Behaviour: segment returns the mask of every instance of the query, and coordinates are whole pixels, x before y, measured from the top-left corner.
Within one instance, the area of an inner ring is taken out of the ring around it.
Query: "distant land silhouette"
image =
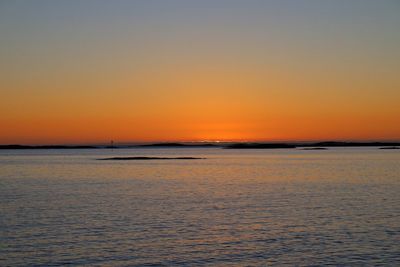
[[[100,147],[84,145],[75,146],[59,145],[40,145],[36,146],[22,145],[0,145],[0,149],[95,149],[100,148]]]
[[[226,146],[225,147],[225,148],[230,149],[271,149],[290,148],[296,148],[296,146],[292,144],[276,143],[237,143]]]
[[[320,142],[308,144],[299,145],[297,146],[307,147],[311,147],[309,146],[316,147],[363,147],[382,146],[399,146],[400,144],[400,143],[396,142],[345,142],[327,141],[323,141],[325,142]]]
[[[111,145],[113,146],[105,145],[20,145],[16,144],[6,145],[0,145],[0,149],[12,149],[16,150],[21,149],[111,149],[138,148],[176,148],[217,147],[229,149],[279,149],[302,148],[305,150],[322,150],[329,147],[380,147],[383,149],[398,149],[400,142],[347,142],[325,141],[323,142],[319,142],[301,143],[297,142],[279,143],[255,142],[249,143],[245,142],[217,143],[173,143],[169,142],[163,143],[129,145]]]
[[[215,144],[208,143],[204,144],[193,144],[175,143],[156,143],[152,144],[136,145],[139,147],[213,147],[218,146]]]

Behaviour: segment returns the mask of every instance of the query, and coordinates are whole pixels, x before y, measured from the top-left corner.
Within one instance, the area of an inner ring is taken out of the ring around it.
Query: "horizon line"
[[[293,140],[271,140],[257,139],[226,140],[165,140],[143,141],[124,141],[112,140],[101,142],[94,142],[90,141],[84,142],[52,142],[50,143],[46,142],[42,143],[36,142],[16,142],[0,143],[0,146],[14,145],[29,146],[83,146],[87,145],[96,146],[94,145],[103,146],[107,146],[111,144],[114,146],[122,145],[123,146],[133,145],[150,144],[183,143],[193,143],[206,144],[210,143],[215,144],[222,143],[309,143],[332,142],[351,142],[358,143],[391,142],[400,142],[400,138],[396,139],[325,139]]]

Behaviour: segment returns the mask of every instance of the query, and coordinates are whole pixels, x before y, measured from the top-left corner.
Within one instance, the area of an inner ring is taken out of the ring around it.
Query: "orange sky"
[[[204,6],[181,6],[174,1],[169,4],[159,3],[160,9],[142,4],[117,3],[111,7],[104,3],[80,4],[40,2],[42,9],[31,3],[20,4],[6,3],[0,14],[0,34],[4,38],[0,50],[0,109],[1,119],[0,144],[17,143],[27,144],[90,143],[157,141],[250,140],[400,140],[400,76],[398,72],[400,62],[399,6],[369,1],[358,7],[356,2],[346,7],[317,3],[312,8],[305,2],[296,8],[288,4],[263,4],[252,2],[246,5],[215,7],[208,0]],[[92,13],[94,4],[99,12]]]

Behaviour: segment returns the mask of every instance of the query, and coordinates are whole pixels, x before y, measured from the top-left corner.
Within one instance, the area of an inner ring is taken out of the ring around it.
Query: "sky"
[[[124,142],[178,141],[260,141],[353,140],[400,140],[400,1],[394,0],[275,0],[209,0],[63,1],[34,1],[0,0],[0,144],[66,144]]]

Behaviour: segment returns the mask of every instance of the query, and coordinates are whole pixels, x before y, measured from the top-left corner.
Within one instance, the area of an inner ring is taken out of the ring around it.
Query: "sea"
[[[0,150],[0,266],[265,266],[400,266],[400,150],[381,150],[376,147],[352,148],[330,148],[326,150],[277,149],[257,149],[187,148],[150,148],[129,149],[54,149]],[[198,157],[203,159],[185,160],[103,161],[97,159],[125,156],[178,157]]]

